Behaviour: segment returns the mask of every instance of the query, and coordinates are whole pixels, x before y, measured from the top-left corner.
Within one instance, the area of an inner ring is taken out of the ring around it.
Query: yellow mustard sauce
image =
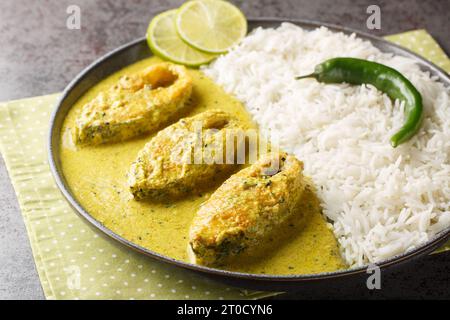
[[[64,122],[61,134],[61,158],[63,173],[72,192],[81,205],[95,218],[108,228],[126,239],[158,253],[183,261],[189,261],[187,251],[189,226],[201,203],[205,201],[218,185],[211,186],[210,190],[201,194],[192,194],[184,199],[165,203],[153,203],[149,201],[135,201],[127,188],[127,173],[138,152],[156,133],[119,143],[96,146],[74,147],[70,133],[84,104],[94,98],[97,94],[113,85],[122,75],[134,73],[161,60],[153,57],[138,62],[121,70],[105,79],[90,89],[70,110]],[[304,197],[302,211],[309,217],[305,223],[296,223],[295,217],[288,222],[279,236],[274,235],[261,245],[268,249],[244,255],[223,268],[242,272],[272,274],[305,274],[332,271],[346,267],[339,253],[337,242],[321,214],[319,203],[313,192],[307,192]],[[238,117],[252,127],[256,127],[242,104],[198,70],[188,70],[193,79],[194,86],[191,105],[183,116],[191,116],[209,109],[221,109]],[[263,257],[260,252],[266,253]]]

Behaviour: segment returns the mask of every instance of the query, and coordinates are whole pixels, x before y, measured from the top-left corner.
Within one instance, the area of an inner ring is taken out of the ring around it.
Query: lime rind
[[[175,24],[176,8],[162,13],[153,18],[149,25],[146,36],[149,47],[154,54],[164,59],[180,64],[186,65],[192,67],[196,67],[208,63],[216,57],[216,55],[200,51],[190,46],[180,38],[177,32]]]
[[[220,0],[193,0],[185,3],[178,9],[176,20],[176,25],[177,31],[181,38],[189,45],[203,52],[218,54],[224,53],[240,42],[245,36],[247,32],[247,22],[243,13],[231,3]],[[226,17],[219,17],[220,11],[224,12],[225,9]],[[216,25],[210,28],[204,25],[206,19],[208,25]]]

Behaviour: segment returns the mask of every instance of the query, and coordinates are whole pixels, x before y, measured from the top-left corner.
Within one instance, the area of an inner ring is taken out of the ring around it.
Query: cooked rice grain
[[[243,102],[263,132],[279,139],[280,146],[304,161],[305,171],[314,181],[323,204],[323,212],[333,223],[333,230],[341,246],[344,258],[351,266],[360,266],[370,262],[377,262],[412,249],[450,225],[450,90],[421,70],[413,60],[381,52],[370,43],[356,37],[333,32],[323,27],[309,32],[291,24],[285,23],[276,29],[257,29],[244,39],[240,45],[205,68],[204,72]],[[394,102],[371,86],[359,86],[322,84],[312,79],[297,81],[293,77],[312,72],[316,64],[336,56],[347,56],[376,61],[395,68],[407,77],[423,95],[425,112],[422,128],[413,139],[395,149],[390,146],[389,137],[401,127],[404,120],[403,103]]]

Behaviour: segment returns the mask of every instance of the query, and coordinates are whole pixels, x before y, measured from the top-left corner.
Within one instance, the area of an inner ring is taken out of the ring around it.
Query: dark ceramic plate
[[[301,275],[270,275],[238,273],[200,266],[173,259],[151,251],[125,239],[103,225],[92,216],[82,206],[75,198],[67,184],[61,169],[61,162],[59,156],[59,146],[60,132],[63,121],[72,105],[90,88],[106,77],[122,68],[147,57],[151,56],[145,38],[141,38],[115,50],[96,61],[88,67],[71,82],[64,91],[62,96],[57,104],[51,119],[48,149],[51,170],[58,186],[64,196],[77,213],[92,226],[111,238],[137,251],[146,255],[180,267],[193,270],[234,285],[263,290],[293,290],[302,286],[333,281],[344,281],[352,277],[362,276],[367,273],[364,267],[328,273]],[[369,40],[382,51],[404,56],[414,59],[419,63],[422,69],[439,78],[446,86],[450,87],[450,79],[445,72],[434,65],[413,53],[380,38],[337,26],[302,20],[262,19],[249,19],[249,30],[259,27],[275,27],[284,21],[292,22],[306,29],[313,29],[323,25],[334,31],[341,31],[348,34],[355,33],[362,39]],[[441,232],[429,241],[413,250],[381,262],[377,264],[382,268],[410,261],[415,257],[431,252],[448,239],[450,232],[450,227]]]

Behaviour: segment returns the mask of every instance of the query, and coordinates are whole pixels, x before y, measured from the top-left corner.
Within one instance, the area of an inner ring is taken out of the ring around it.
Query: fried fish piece
[[[189,248],[191,259],[196,263],[209,266],[221,265],[249,249],[254,248],[295,213],[301,197],[308,183],[303,176],[303,164],[293,156],[282,152],[274,152],[262,156],[257,162],[233,175],[220,186],[200,208],[193,220],[189,235]]]
[[[192,192],[196,192],[204,188],[210,181],[230,173],[238,167],[234,164],[227,164],[226,157],[226,131],[239,130],[245,126],[242,122],[225,112],[218,110],[210,110],[189,118],[185,118],[159,132],[139,153],[132,165],[128,175],[129,188],[135,199],[153,198],[152,199],[178,198]],[[236,143],[233,152],[238,147]]]
[[[105,91],[100,93],[92,100],[83,106],[81,113],[76,120],[74,140],[79,145],[87,144],[94,145],[110,142],[118,142],[146,133],[154,131],[176,117],[184,107],[192,92],[192,80],[184,66],[164,62],[152,65],[139,73],[121,77],[117,83]]]

